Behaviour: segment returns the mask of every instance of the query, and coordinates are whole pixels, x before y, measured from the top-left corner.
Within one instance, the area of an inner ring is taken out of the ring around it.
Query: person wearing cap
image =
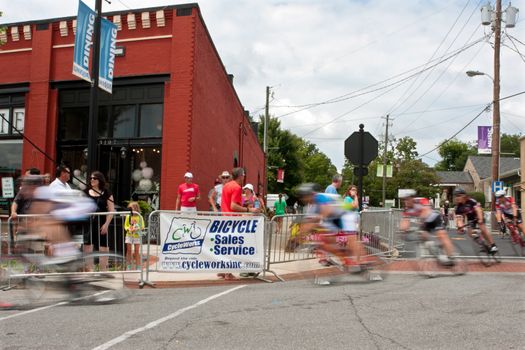
[[[226,171],[223,171],[220,177],[220,182],[216,184],[212,190],[209,195],[209,201],[213,211],[215,212],[219,212],[221,211],[221,207],[222,193],[223,186],[231,180],[231,176],[229,172],[225,170]]]
[[[253,185],[249,183],[243,187],[242,203],[243,207],[251,208],[255,208],[255,202],[257,198],[256,197],[254,191]]]
[[[200,197],[199,186],[193,183],[193,174],[190,172],[186,172],[184,175],[185,182],[179,185],[178,190],[178,194],[176,202],[176,209],[185,212],[197,212],[196,202]]]

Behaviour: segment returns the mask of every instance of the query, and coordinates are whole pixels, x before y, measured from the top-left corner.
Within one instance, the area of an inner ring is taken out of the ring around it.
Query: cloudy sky
[[[492,98],[492,82],[488,76],[466,77],[465,70],[477,70],[493,75],[493,37],[489,28],[480,24],[480,7],[487,0],[407,0],[403,1],[383,0],[202,0],[199,4],[210,33],[228,72],[235,75],[234,84],[244,106],[255,115],[264,112],[265,86],[271,86],[272,95],[270,113],[280,118],[283,127],[314,143],[331,158],[339,169],[344,161],[343,149],[344,139],[357,130],[360,123],[378,139],[384,137],[385,121],[381,118],[388,114],[393,118],[389,133],[396,138],[410,136],[417,141],[419,155],[426,154],[442,141],[463,129],[456,138],[470,142],[477,138],[477,125],[492,125],[492,112],[482,112]],[[518,20],[517,27],[504,31],[501,55],[501,98],[525,91],[525,20]],[[1,23],[77,15],[77,0],[0,0]],[[525,133],[525,94],[501,102],[501,132],[517,134]],[[178,1],[148,0],[112,0],[112,4],[104,3],[104,12],[185,3]],[[441,158],[434,150],[422,159],[432,165]],[[525,0],[514,0],[511,4],[525,13]],[[95,0],[84,0],[93,8]],[[503,0],[503,9],[507,7],[508,1]]]

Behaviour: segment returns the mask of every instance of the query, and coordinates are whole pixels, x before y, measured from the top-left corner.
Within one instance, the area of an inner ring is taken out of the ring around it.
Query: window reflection
[[[135,105],[125,105],[121,106],[114,106],[112,115],[113,117],[113,138],[127,138],[135,136],[135,129],[136,109]]]
[[[140,106],[140,124],[139,137],[162,137],[163,105],[161,104],[146,104]]]

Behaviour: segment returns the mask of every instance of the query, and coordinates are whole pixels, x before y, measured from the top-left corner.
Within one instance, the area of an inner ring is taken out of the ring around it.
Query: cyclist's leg
[[[352,255],[354,256],[357,263],[360,263],[363,257],[367,255],[366,251],[363,245],[358,238],[357,232],[347,232],[346,236],[347,240],[347,248]]]
[[[438,229],[437,231],[436,229],[436,235],[440,241],[446,254],[450,257],[454,255],[454,247],[450,239],[446,230],[442,229]]]
[[[483,223],[479,224],[478,225],[478,226],[480,229],[482,235],[485,240],[489,246],[495,246],[495,244],[492,235],[489,233],[487,228],[485,224]]]

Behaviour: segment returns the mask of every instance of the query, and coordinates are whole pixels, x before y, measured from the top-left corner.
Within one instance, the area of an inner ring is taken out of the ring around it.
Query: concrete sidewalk
[[[233,274],[239,279],[231,280],[227,280],[217,277],[216,273],[178,272],[149,272],[149,282],[153,283],[156,288],[162,288],[219,285],[240,283],[244,284],[249,283],[266,283],[259,278],[247,277],[248,278],[239,277],[238,273]],[[286,281],[308,278],[319,276],[336,275],[342,273],[335,267],[325,267],[320,265],[316,259],[310,259],[301,261],[273,264],[269,267],[273,272]],[[525,261],[507,261],[487,267],[480,264],[477,260],[473,259],[468,261],[468,273],[521,273],[525,274]],[[413,260],[397,260],[388,265],[389,273],[416,273],[416,262]],[[140,273],[128,273],[125,277],[126,285],[131,288],[139,288]],[[278,282],[280,281],[273,273],[267,272],[258,276],[271,282]]]

